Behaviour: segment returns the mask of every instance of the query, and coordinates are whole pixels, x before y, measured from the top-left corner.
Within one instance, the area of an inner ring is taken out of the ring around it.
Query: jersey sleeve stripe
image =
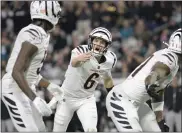
[[[28,30],[24,32],[29,32],[32,36],[37,37],[37,35],[31,31],[29,30]]]
[[[79,49],[80,47],[83,52],[84,53],[85,53],[84,48],[81,46],[79,46]]]
[[[110,52],[114,57],[115,57],[113,53],[114,52]]]
[[[113,61],[112,69],[114,67],[116,62],[116,58],[114,58],[114,63]]]
[[[175,57],[170,53],[167,54],[170,56],[175,60]]]
[[[88,48],[84,48],[86,49],[86,52],[88,52]]]
[[[113,68],[114,67],[116,62],[116,58],[113,52],[109,52],[113,55],[114,59],[114,61],[112,67]]]
[[[39,32],[34,29],[28,29],[35,32],[39,35],[36,36],[40,36]]]
[[[173,57],[175,56],[170,53],[167,54],[174,59],[176,66],[177,64],[177,62],[175,57]]]
[[[79,52],[82,53],[79,47],[76,47]]]
[[[173,61],[169,55],[165,54],[162,55],[166,56],[172,63]]]

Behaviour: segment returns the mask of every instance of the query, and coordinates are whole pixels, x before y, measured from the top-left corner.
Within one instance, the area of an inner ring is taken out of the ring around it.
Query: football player
[[[181,61],[182,53],[181,49],[182,37],[182,29],[177,29],[171,36],[169,40],[168,48],[163,49],[158,51],[154,53],[135,69],[123,83],[116,86],[112,89],[107,96],[106,101],[106,105],[108,112],[108,116],[112,119],[116,126],[119,131],[129,132],[132,131],[138,132],[139,131],[160,131],[164,131],[168,130],[167,125],[164,125],[163,116],[162,112],[164,103],[163,99],[164,93],[164,88],[169,85],[177,73],[179,66],[179,62]],[[145,102],[150,99],[152,99],[152,111],[149,107]],[[159,127],[157,122],[159,122],[161,129]]]
[[[88,45],[81,45],[72,50],[71,60],[65,75],[65,79],[62,85],[62,89],[64,90],[64,97],[63,102],[58,102],[55,116],[54,123],[53,131],[56,132],[60,131],[64,132],[67,128],[70,121],[75,111],[76,112],[85,132],[96,132],[97,130],[96,125],[97,127],[97,114],[96,103],[94,95],[95,88],[102,78],[103,79],[105,88],[108,90],[112,89],[113,85],[113,82],[111,74],[111,70],[115,65],[117,61],[116,55],[112,52],[108,50],[112,42],[112,38],[111,34],[107,29],[102,27],[98,27],[89,33]]]
[[[47,49],[49,44],[50,32],[58,22],[61,14],[61,7],[57,1],[33,1],[30,6],[30,11],[32,23],[25,27],[21,29],[17,36],[11,55],[8,61],[6,69],[6,73],[2,79],[2,99],[5,104],[7,108],[14,125],[17,130],[22,132],[27,131],[46,131],[44,123],[41,116],[48,116],[51,114],[51,110],[44,100],[37,96],[35,90],[35,86],[38,86],[46,88],[54,95],[62,97],[63,93],[60,87],[54,84],[47,81],[40,75],[40,71],[47,53]]]

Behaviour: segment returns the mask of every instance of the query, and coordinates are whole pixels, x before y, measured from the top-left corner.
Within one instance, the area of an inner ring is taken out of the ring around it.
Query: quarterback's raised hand
[[[71,59],[71,63],[72,67],[77,67],[81,65],[82,63],[87,61],[91,58],[92,54],[91,52],[86,52],[88,53],[83,53],[79,54],[75,57],[74,57]]]
[[[83,62],[84,62],[90,59],[91,55],[92,55],[91,52],[86,52],[88,53],[83,53],[78,55],[77,58],[78,61]]]
[[[33,103],[35,107],[42,116],[50,116],[52,114],[52,110],[51,109],[45,101],[39,97],[36,97],[33,101]]]

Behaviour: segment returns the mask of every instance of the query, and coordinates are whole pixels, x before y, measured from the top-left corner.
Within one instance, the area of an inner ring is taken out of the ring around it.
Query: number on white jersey
[[[96,81],[92,79],[95,79],[99,77],[99,74],[97,73],[93,73],[93,75],[92,73],[86,81],[84,85],[84,89],[88,89],[92,88],[95,82]]]

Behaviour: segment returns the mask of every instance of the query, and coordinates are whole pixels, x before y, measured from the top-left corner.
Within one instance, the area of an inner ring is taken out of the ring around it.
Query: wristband
[[[113,86],[109,88],[106,88],[107,91],[110,92],[114,86]]]

